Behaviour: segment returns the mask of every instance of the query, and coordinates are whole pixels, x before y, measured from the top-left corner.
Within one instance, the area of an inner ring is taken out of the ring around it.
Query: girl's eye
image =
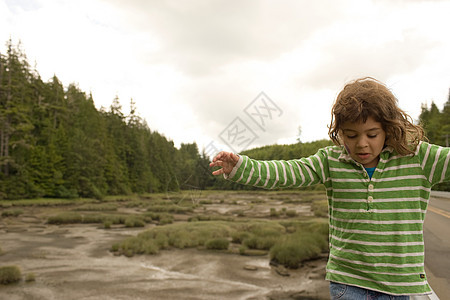
[[[378,136],[376,135],[368,135],[369,138],[376,138]]]
[[[356,138],[356,135],[347,135],[347,138],[351,139]]]

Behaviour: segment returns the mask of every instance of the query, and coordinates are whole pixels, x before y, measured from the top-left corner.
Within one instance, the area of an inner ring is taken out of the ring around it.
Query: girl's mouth
[[[364,160],[369,158],[370,156],[370,154],[368,153],[359,153],[357,154],[360,159]]]

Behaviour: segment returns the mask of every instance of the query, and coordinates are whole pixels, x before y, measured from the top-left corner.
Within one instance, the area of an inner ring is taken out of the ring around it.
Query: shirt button
[[[374,189],[374,188],[373,184],[369,184],[368,189],[369,191],[373,191]]]
[[[373,201],[373,197],[371,196],[369,196],[368,199],[369,202],[372,202]]]

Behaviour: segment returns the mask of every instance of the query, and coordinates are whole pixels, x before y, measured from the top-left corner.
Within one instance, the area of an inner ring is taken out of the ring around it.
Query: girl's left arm
[[[450,181],[450,148],[431,144],[423,142],[418,146],[418,153],[421,158],[422,164],[422,169],[424,170],[425,174],[429,181],[432,185],[446,181]]]

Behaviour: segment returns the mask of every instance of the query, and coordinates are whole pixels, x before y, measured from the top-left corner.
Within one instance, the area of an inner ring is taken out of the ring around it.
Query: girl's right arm
[[[324,165],[326,153],[320,150],[315,155],[305,158],[285,161],[283,160],[260,161],[251,159],[246,156],[240,156],[227,152],[221,152],[215,157],[210,165],[211,167],[220,166],[223,168],[213,172],[213,176],[223,174],[225,178],[241,184],[250,185],[270,189],[281,187],[293,187],[308,186],[313,184],[322,183],[326,180],[324,169]]]

